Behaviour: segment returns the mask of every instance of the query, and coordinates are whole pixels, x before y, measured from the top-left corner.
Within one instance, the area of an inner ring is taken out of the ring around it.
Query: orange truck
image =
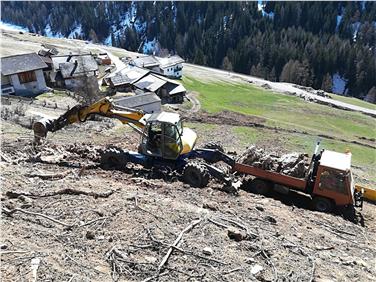
[[[246,189],[259,194],[266,194],[274,188],[276,184],[311,195],[312,199],[312,208],[318,211],[325,212],[330,212],[335,206],[344,208],[344,211],[349,211],[354,212],[354,207],[362,207],[364,190],[360,188],[356,189],[351,171],[351,153],[342,153],[326,150],[322,150],[318,153],[319,143],[318,143],[312,158],[306,177],[303,179],[293,177],[249,165],[238,163],[233,164],[233,171],[249,175],[255,177],[246,187]]]

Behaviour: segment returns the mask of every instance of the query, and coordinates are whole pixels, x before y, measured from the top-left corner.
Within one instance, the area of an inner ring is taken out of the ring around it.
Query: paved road
[[[266,80],[251,76],[238,73],[221,70],[192,64],[184,63],[184,73],[203,79],[207,78],[208,80],[212,79],[229,80],[229,79],[234,80],[240,79],[248,81],[260,86],[266,84],[268,84],[273,91],[285,93],[286,92],[294,93],[294,92],[298,95],[302,94],[309,98],[314,99],[323,103],[331,105],[348,110],[360,112],[371,116],[376,117],[376,110],[372,110],[351,104],[343,102],[328,98],[323,97],[316,95],[304,90],[300,89],[289,83],[275,82],[271,82]]]

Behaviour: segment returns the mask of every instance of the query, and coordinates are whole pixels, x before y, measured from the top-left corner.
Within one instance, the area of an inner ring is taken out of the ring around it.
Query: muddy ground
[[[88,121],[84,124],[74,125],[50,135],[45,143],[37,148],[33,147],[31,130],[10,119],[2,121],[2,191],[1,202],[2,206],[1,263],[2,281],[33,281],[33,275],[40,281],[250,281],[374,281],[376,276],[376,223],[376,206],[366,202],[357,223],[346,221],[339,213],[327,214],[310,211],[308,198],[300,194],[261,196],[242,191],[236,196],[223,192],[221,184],[212,181],[208,188],[200,189],[191,188],[173,177],[161,178],[162,176],[136,166],[130,166],[125,171],[103,170],[98,165],[98,153],[110,145],[135,151],[140,137],[117,123]],[[171,254],[166,264],[160,265],[170,249]],[[170,248],[186,227],[179,243]]]

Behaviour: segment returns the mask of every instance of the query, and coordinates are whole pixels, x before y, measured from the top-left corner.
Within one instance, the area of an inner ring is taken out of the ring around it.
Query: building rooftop
[[[46,63],[35,53],[31,53],[27,54],[24,54],[5,57],[1,57],[1,73],[4,75],[8,75],[35,70],[46,68],[48,67]]]
[[[147,68],[150,67],[157,66],[161,63],[157,60],[157,58],[153,56],[144,56],[146,57],[141,57],[134,59],[133,60],[133,64],[139,67],[143,67]]]
[[[182,63],[185,61],[178,55],[174,55],[169,57],[163,58],[159,58],[158,56],[157,60],[159,61],[160,65],[161,68],[165,68]]]
[[[136,66],[129,66],[127,67],[122,69],[111,74],[106,77],[106,79],[110,79],[112,83],[114,86],[118,86],[126,84],[131,84],[141,79],[142,77],[146,76],[149,72],[149,70],[147,70],[140,68]]]
[[[55,68],[56,68],[56,63],[58,63],[58,70],[59,68],[63,77],[64,78],[81,76],[86,73],[96,71],[98,70],[98,66],[96,60],[90,55],[84,55],[80,56],[73,56],[53,57],[53,60]],[[65,61],[62,61],[62,58],[65,58]]]
[[[168,82],[152,74],[150,74],[138,81],[134,84],[137,88],[141,89],[145,89],[149,91],[155,92],[156,91]]]
[[[161,100],[156,94],[151,92],[147,92],[147,93],[140,94],[126,97],[122,97],[115,100],[114,103],[116,107],[116,105],[120,106],[135,109],[142,109],[142,106],[145,106],[156,102],[160,104]]]

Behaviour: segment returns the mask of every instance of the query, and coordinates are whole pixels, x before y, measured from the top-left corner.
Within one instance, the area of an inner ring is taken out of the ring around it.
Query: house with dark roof
[[[130,63],[133,65],[151,70],[153,72],[167,77],[174,78],[181,78],[184,60],[180,56],[176,55],[171,56],[163,58],[151,55],[147,56],[140,57],[133,59]]]
[[[106,84],[113,88],[114,88],[118,91],[129,91],[132,89],[132,85],[136,82],[150,73],[150,71],[136,66],[134,66],[130,65],[126,67],[115,72],[110,74],[104,78]]]
[[[136,89],[142,89],[140,90],[155,92],[161,99],[163,103],[182,103],[186,92],[186,90],[183,85],[176,81],[168,79],[165,77],[154,74],[149,74],[133,84]]]
[[[74,55],[52,56],[52,71],[49,79],[54,86],[65,88],[69,89],[74,90],[79,87],[82,87],[82,83],[89,78],[95,78],[98,74],[98,65],[94,57],[90,54],[83,55]]]
[[[47,64],[35,53],[31,53],[27,54],[23,54],[5,57],[1,57],[1,94],[13,94],[27,96],[39,94],[47,90],[45,79],[43,73],[43,69],[47,68]]]
[[[145,112],[146,113],[157,113],[161,112],[161,100],[155,93],[151,92],[145,92],[145,93],[124,97],[118,98],[114,100],[115,107],[118,106],[126,108],[129,108],[141,110]]]

